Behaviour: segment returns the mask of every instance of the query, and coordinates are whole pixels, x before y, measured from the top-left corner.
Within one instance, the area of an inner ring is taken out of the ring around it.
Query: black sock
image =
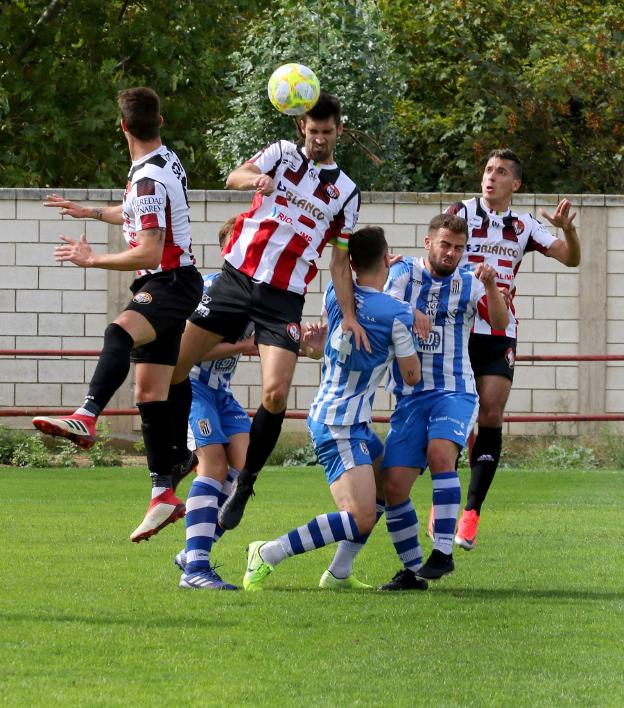
[[[105,330],[103,347],[95,370],[89,386],[88,394],[82,407],[97,416],[108,403],[116,391],[124,382],[129,372],[131,351],[134,345],[134,341],[129,333],[116,323],[110,323]]]
[[[187,438],[188,420],[191,406],[192,396],[192,389],[190,379],[187,377],[184,381],[170,386],[168,400],[170,407],[170,411],[172,427],[171,435],[172,449],[171,456],[172,464],[177,464],[185,460],[188,456],[187,445]]]
[[[142,422],[141,426],[145,445],[148,469],[152,478],[153,486],[166,487],[172,487],[171,472],[171,425],[170,406],[168,401],[154,401],[137,404],[141,417]]]
[[[485,499],[496,472],[502,450],[502,428],[492,428],[480,426],[471,454],[471,477],[467,497],[466,510],[476,510],[480,515],[482,505]]]
[[[250,431],[250,438],[245,465],[239,476],[239,481],[253,483],[275,446],[280,434],[286,410],[274,415],[266,409],[261,404],[253,419]]]

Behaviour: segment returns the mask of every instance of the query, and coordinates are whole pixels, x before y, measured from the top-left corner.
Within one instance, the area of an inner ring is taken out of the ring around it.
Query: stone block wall
[[[98,349],[105,326],[123,307],[129,296],[127,288],[132,274],[83,269],[54,262],[53,249],[61,232],[76,237],[84,233],[97,251],[123,249],[121,228],[89,220],[81,221],[60,217],[57,209],[41,206],[46,195],[55,191],[79,202],[100,206],[121,201],[121,190],[77,190],[0,189],[0,349]],[[526,255],[517,282],[516,308],[520,321],[518,354],[624,354],[624,197],[605,195],[566,195],[573,200],[583,248],[582,264],[571,270],[539,254]],[[507,410],[511,413],[624,413],[624,363],[543,362],[517,365],[515,380]],[[76,407],[82,400],[94,366],[94,359],[19,357],[0,357],[0,406]],[[429,219],[454,201],[473,195],[429,193],[364,193],[359,225],[376,224],[384,227],[392,252],[420,256]],[[221,260],[216,238],[223,220],[248,208],[250,193],[196,190],[189,192],[194,250],[201,270],[218,270]],[[302,358],[297,368],[289,402],[291,410],[308,410],[319,381],[319,364]],[[258,360],[242,359],[236,376],[234,390],[242,405],[255,409],[260,399]],[[520,434],[576,433],[598,429],[588,424],[509,423],[508,432]],[[318,317],[328,276],[329,251],[320,260],[320,276],[311,284],[304,312],[306,320]],[[552,211],[560,195],[517,194],[513,206],[538,214],[540,208]],[[126,408],[132,405],[132,377],[110,404],[114,408]],[[380,389],[376,401],[376,413],[388,416],[392,407],[390,396]],[[113,429],[128,433],[137,428],[136,419],[110,419]],[[0,423],[18,427],[30,427],[27,418],[3,419]]]

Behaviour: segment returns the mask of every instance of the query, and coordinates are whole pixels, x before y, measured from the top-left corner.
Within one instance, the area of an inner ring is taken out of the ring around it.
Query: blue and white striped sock
[[[433,549],[438,550],[448,555],[452,553],[455,528],[461,500],[461,489],[457,471],[455,470],[432,475],[433,490],[434,534]]]
[[[422,550],[419,540],[419,527],[417,515],[411,499],[409,497],[406,501],[394,506],[386,506],[386,523],[389,534],[396,551],[405,568],[416,572],[423,564]]]
[[[260,551],[260,555],[264,561],[274,566],[288,557],[326,546],[326,545],[347,539],[352,540],[360,534],[352,515],[348,512],[342,511],[318,515],[306,524],[297,528],[278,538],[263,545]]]
[[[350,576],[353,571],[352,567],[355,559],[366,543],[372,531],[356,537],[352,540],[344,540],[339,543],[336,552],[328,569],[335,578],[346,578]],[[376,516],[375,525],[383,515],[385,508],[384,501],[376,499]]]
[[[196,477],[191,486],[186,504],[186,574],[210,569],[210,554],[214,539],[217,525],[218,497],[222,489],[222,484],[216,480],[205,477]]]
[[[239,470],[229,467],[227,477],[223,484],[221,491],[218,496],[218,508],[221,508],[222,505],[229,496],[231,492],[233,483],[239,474]],[[217,524],[216,527],[214,537],[214,544],[218,541],[225,532],[223,528]]]

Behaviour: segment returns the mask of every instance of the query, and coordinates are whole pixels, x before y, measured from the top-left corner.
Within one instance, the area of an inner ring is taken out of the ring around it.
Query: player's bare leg
[[[371,464],[357,466],[345,471],[330,487],[337,505],[340,511],[319,515],[308,522],[269,542],[255,541],[248,547],[248,562],[243,584],[246,590],[260,590],[266,577],[272,572],[276,565],[287,558],[347,539],[351,540],[371,531],[376,521],[375,500],[375,481]],[[322,533],[318,534],[318,529],[322,529]]]
[[[225,529],[233,529],[240,523],[248,500],[253,493],[253,486],[258,475],[275,446],[280,433],[286,409],[288,395],[298,356],[289,350],[273,346],[260,344],[259,349],[262,371],[262,403],[254,417],[250,432],[250,439],[245,464],[229,497],[219,511],[219,524]]]

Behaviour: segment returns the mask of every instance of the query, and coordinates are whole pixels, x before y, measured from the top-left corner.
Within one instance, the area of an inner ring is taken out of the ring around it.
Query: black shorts
[[[472,333],[469,339],[469,352],[471,363],[475,377],[487,375],[499,375],[513,381],[517,339],[504,336],[500,336]]]
[[[203,279],[195,266],[186,266],[169,271],[142,276],[134,281],[130,287],[133,297],[124,310],[135,311],[143,315],[150,323],[158,335],[154,341],[133,349],[131,358],[134,363],[151,363],[175,366],[178,357],[181,337],[185,327],[186,320],[194,310],[201,298],[203,290]]]
[[[298,353],[300,344],[300,326],[304,301],[303,295],[273,287],[267,284],[255,281],[226,262],[220,275],[210,287],[208,296],[202,299],[202,303],[188,320],[206,330],[223,336],[226,342],[235,343],[244,332],[248,322],[253,321],[255,330],[255,343],[274,346]]]

